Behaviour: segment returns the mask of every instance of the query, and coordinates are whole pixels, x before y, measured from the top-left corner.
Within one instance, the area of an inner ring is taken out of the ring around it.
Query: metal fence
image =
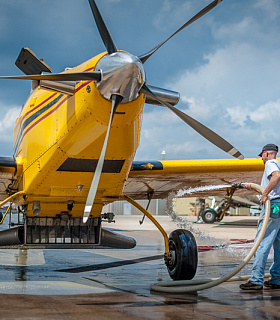
[[[114,202],[109,204],[103,207],[102,213],[111,212],[112,212],[116,215],[137,215],[142,214],[140,211],[129,203],[125,201],[116,201]],[[167,215],[166,210],[166,200],[164,199],[152,199],[148,210],[151,214],[156,215]],[[145,209],[148,203],[148,200],[140,200],[136,201],[142,206],[143,206]]]

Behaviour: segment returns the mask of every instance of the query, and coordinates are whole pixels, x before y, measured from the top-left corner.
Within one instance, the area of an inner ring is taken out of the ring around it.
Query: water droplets
[[[183,189],[182,189],[177,192],[175,197],[178,198],[178,197],[182,197],[185,195],[191,195],[194,193],[200,192],[203,191],[208,191],[221,189],[226,188],[228,188],[232,186],[227,184],[226,185],[222,185],[198,186],[193,188]]]
[[[208,191],[221,189],[225,189],[231,187],[231,185],[226,184],[224,185],[218,185],[198,186],[193,188],[183,189],[176,192],[170,192],[168,198],[167,196],[166,210],[168,214],[171,218],[177,224],[178,228],[187,229],[197,237],[199,238],[200,242],[209,245],[219,246],[223,246],[225,243],[217,243],[217,240],[212,238],[206,233],[198,229],[193,227],[193,222],[189,221],[182,216],[178,216],[174,211],[173,206],[174,199],[182,197],[186,195],[191,195],[198,192],[204,191]]]

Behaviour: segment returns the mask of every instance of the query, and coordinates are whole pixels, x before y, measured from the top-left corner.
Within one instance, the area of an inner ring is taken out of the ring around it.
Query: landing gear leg
[[[144,208],[131,198],[124,194],[122,194],[121,197],[133,205],[137,208],[152,221],[162,234],[164,238],[165,246],[165,261],[170,275],[173,280],[189,280],[193,278],[196,272],[197,266],[197,247],[196,242],[192,233],[188,231],[183,229],[179,229],[172,232],[168,238],[167,234],[165,231],[155,218]]]

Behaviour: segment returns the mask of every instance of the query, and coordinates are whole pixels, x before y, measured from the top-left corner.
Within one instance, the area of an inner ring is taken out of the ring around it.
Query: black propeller
[[[91,212],[92,207],[94,202],[100,179],[102,171],[105,158],[108,141],[110,132],[111,126],[115,112],[118,106],[122,100],[122,97],[118,95],[114,94],[111,96],[112,104],[110,116],[110,117],[107,130],[102,149],[97,165],[90,188],[87,198],[85,207],[84,209],[83,222],[86,223]]]
[[[42,80],[63,81],[81,81],[83,80],[100,81],[101,77],[101,72],[99,71],[93,71],[89,72],[65,73],[53,74],[55,73],[36,75],[15,76],[1,76],[0,79],[17,79],[38,80]]]
[[[186,114],[163,100],[156,95],[145,85],[141,88],[141,92],[149,96],[151,96],[164,106],[168,108],[173,112],[185,122],[205,138],[219,148],[233,156],[239,159],[244,159],[244,156],[240,152],[224,139],[214,132],[205,126]]]
[[[174,33],[164,41],[154,48],[148,52],[140,56],[139,58],[142,62],[143,63],[148,59],[162,46],[168,41],[175,35],[181,31],[195,21],[204,15],[212,9],[222,1],[223,0],[215,0],[199,12],[188,21],[180,28]]]
[[[101,37],[106,48],[108,52],[108,54],[113,54],[111,53],[117,52],[117,50],[107,28],[99,11],[94,0],[89,0],[89,2],[95,21],[99,31]]]

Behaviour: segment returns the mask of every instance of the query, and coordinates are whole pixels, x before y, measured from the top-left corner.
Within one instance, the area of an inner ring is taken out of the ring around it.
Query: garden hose
[[[154,291],[166,293],[184,293],[200,291],[206,289],[216,286],[224,282],[229,281],[238,281],[245,280],[250,278],[250,276],[240,276],[234,277],[250,260],[253,256],[258,248],[265,234],[267,226],[269,221],[270,215],[270,200],[268,199],[265,204],[265,212],[263,221],[262,226],[253,246],[250,251],[244,259],[240,262],[238,266],[234,268],[231,272],[219,278],[203,279],[183,280],[163,282],[159,282],[151,285],[151,290]],[[264,188],[257,184],[251,183],[251,188],[261,193],[264,191]],[[269,274],[265,274],[265,277],[269,277]]]

